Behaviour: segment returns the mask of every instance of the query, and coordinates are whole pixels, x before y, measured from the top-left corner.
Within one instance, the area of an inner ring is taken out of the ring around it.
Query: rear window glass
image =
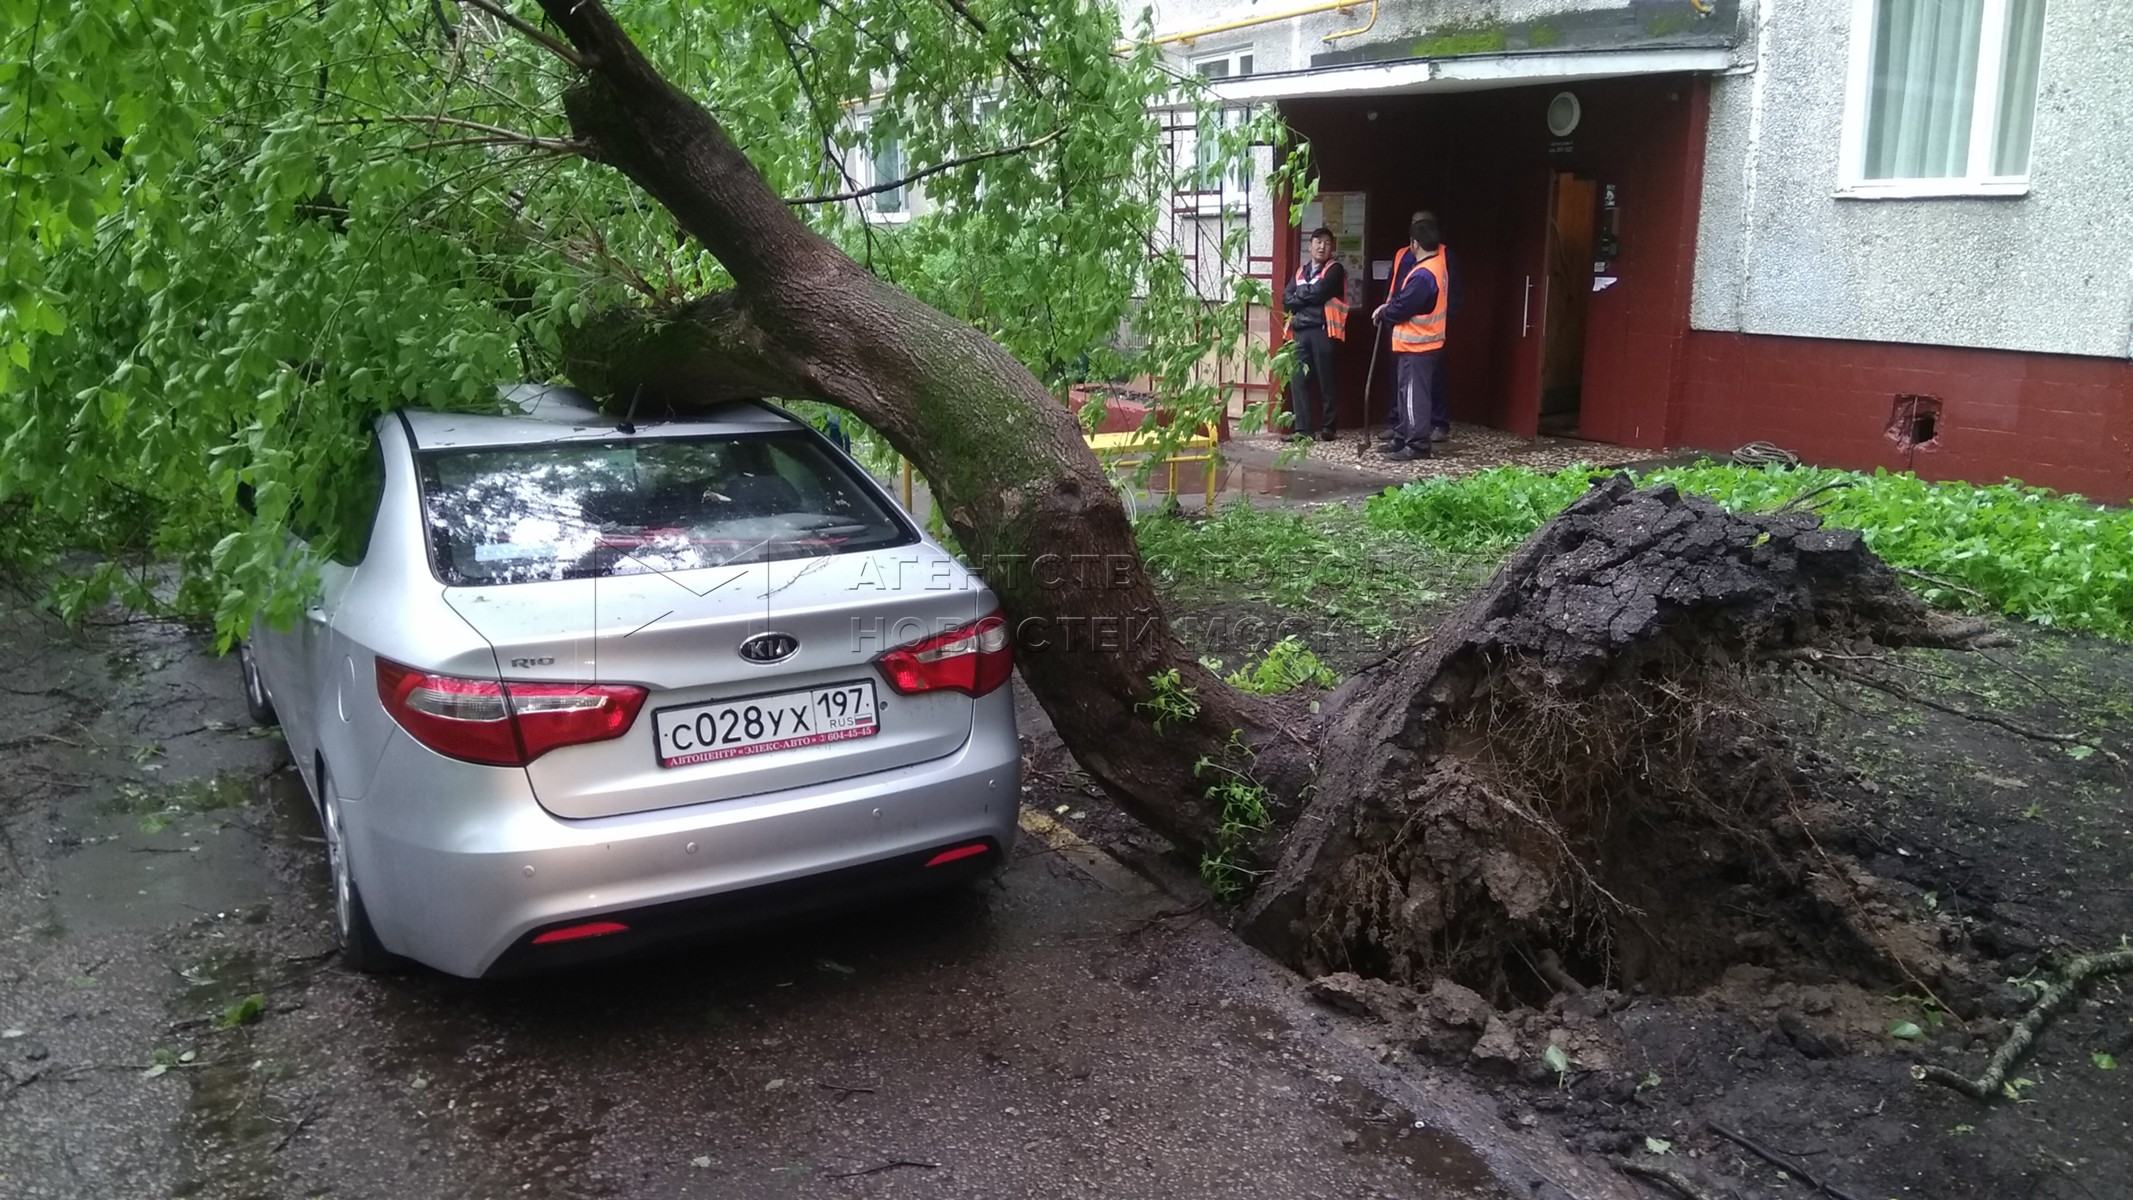
[[[802,434],[735,438],[652,440],[426,451],[420,456],[429,544],[438,578],[455,585],[497,584],[688,570],[876,549],[915,540],[907,524],[876,500],[847,467]]]

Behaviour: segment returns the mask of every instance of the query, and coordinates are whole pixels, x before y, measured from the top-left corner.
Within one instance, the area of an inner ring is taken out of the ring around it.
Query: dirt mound
[[[1812,513],[1734,514],[1665,486],[1640,491],[1622,476],[1600,484],[1534,536],[1430,643],[1330,697],[1318,789],[1246,918],[1259,941],[1312,976],[1343,970],[1398,983],[1450,979],[1502,1007],[1593,986],[1681,992],[1704,985],[1741,960],[1807,959],[1847,977],[1881,982],[1937,972],[1936,939],[1876,902],[1876,881],[1823,849],[1787,744],[1759,720],[1753,689],[1769,662],[1812,649],[1843,654],[1866,645],[1959,645],[1981,629],[1930,613],[1850,531],[1823,529]]]

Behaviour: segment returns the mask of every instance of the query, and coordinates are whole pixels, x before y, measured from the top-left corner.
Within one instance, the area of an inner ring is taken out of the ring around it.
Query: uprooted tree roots
[[[1349,971],[1402,983],[1447,977],[1501,1004],[1597,984],[1674,990],[1704,984],[1753,948],[1800,953],[1865,979],[1912,976],[1932,953],[1927,940],[1881,926],[1857,900],[1858,877],[1816,845],[1789,750],[1756,719],[1755,679],[1793,650],[1972,644],[1983,626],[1932,614],[1851,531],[1824,529],[1810,513],[1735,514],[1664,485],[1639,491],[1621,476],[1600,484],[1532,537],[1476,598],[1422,646],[1349,683],[1327,701],[1317,788],[1245,916],[1255,940],[1310,974]]]

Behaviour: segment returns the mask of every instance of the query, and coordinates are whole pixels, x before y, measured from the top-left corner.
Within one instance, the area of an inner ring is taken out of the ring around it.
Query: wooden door
[[[1542,313],[1543,342],[1539,409],[1542,432],[1562,434],[1577,431],[1584,360],[1586,311],[1591,289],[1599,188],[1597,181],[1559,172],[1554,178],[1547,230]]]

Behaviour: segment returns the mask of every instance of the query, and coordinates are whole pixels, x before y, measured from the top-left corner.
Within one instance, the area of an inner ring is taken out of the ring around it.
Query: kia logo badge
[[[760,664],[770,664],[780,662],[794,655],[799,647],[798,639],[788,633],[768,632],[749,637],[740,644],[739,653],[746,660]]]

